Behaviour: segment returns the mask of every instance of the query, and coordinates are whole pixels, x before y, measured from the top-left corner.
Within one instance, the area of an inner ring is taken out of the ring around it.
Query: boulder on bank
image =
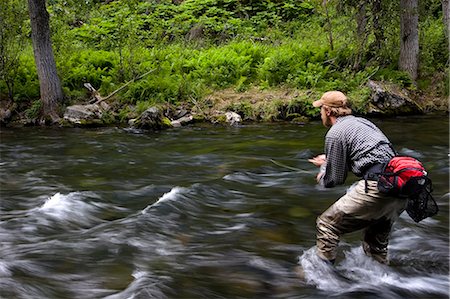
[[[172,127],[171,123],[169,119],[163,115],[163,112],[159,108],[155,107],[151,107],[144,111],[138,118],[130,120],[129,125],[132,127],[139,129],[161,130],[162,129]]]
[[[102,102],[92,104],[80,105],[76,105],[68,106],[65,111],[64,116],[64,120],[70,124],[77,125],[102,125],[102,118],[105,112],[106,112],[111,108],[107,103],[102,101]]]
[[[8,109],[0,108],[0,124],[6,124],[10,119],[12,114],[10,109]]]
[[[225,113],[226,121],[228,123],[233,126],[236,125],[240,124],[242,122],[242,118],[238,113],[229,111]]]
[[[390,116],[395,115],[422,114],[423,110],[415,101],[410,98],[407,92],[387,83],[383,83],[369,80],[367,85],[371,90],[371,95],[368,110],[368,114],[386,115]]]

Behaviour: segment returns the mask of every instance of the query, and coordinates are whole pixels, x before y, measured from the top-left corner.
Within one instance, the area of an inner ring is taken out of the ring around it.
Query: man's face
[[[322,105],[321,108],[321,117],[323,125],[328,128],[332,126],[331,120],[329,116],[329,108],[326,107]]]

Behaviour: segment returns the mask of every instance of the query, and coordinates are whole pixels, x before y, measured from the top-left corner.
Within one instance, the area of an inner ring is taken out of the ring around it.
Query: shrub
[[[70,90],[78,90],[83,89],[83,84],[87,82],[91,83],[93,87],[97,89],[101,92],[107,93],[109,88],[107,85],[103,84],[103,82],[111,82],[112,78],[117,78],[118,56],[116,53],[101,50],[99,51],[90,49],[75,53],[66,61],[60,61],[59,66],[63,80],[64,87],[66,87]]]
[[[31,50],[25,54],[20,56],[20,61],[14,82],[14,100],[17,101],[32,100],[39,99],[40,93],[40,88],[35,64],[34,59],[32,55]]]

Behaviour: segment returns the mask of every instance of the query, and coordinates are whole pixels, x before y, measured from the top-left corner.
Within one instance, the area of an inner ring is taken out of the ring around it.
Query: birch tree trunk
[[[415,82],[418,76],[419,54],[419,41],[418,18],[418,0],[400,0],[400,46],[399,69],[405,71],[409,74],[411,79]]]
[[[28,0],[29,13],[31,24],[32,34],[31,32],[35,61],[40,87],[40,95],[43,106],[42,109],[42,115],[44,118],[49,117],[54,121],[59,120],[58,109],[64,97],[63,94],[60,80],[57,74],[56,65],[50,37],[49,15],[46,9],[46,5],[45,0]]]

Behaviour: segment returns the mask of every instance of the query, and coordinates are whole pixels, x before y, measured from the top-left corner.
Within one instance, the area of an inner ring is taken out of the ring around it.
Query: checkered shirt
[[[395,155],[395,153],[388,139],[379,128],[369,121],[363,118],[348,115],[337,118],[336,122],[328,131],[325,138],[325,151],[327,159],[325,173],[321,179],[321,183],[326,187],[332,187],[336,185],[343,184],[345,181],[349,170],[359,177],[363,176],[364,172],[371,166],[378,163],[385,163]]]

